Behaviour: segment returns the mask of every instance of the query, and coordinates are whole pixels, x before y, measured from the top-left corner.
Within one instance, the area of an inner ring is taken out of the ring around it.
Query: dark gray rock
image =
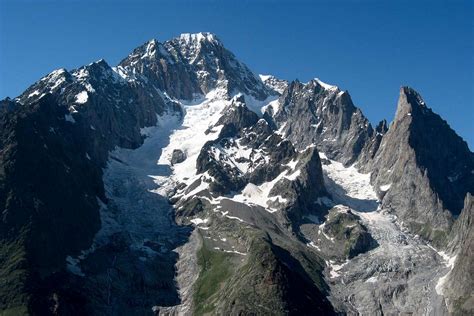
[[[324,234],[318,234],[318,244],[323,253],[333,260],[344,261],[374,248],[377,246],[377,243],[372,237],[357,215],[353,214],[350,209],[345,209],[341,210],[339,206],[330,212],[321,229]],[[331,240],[327,240],[326,236],[333,239]]]
[[[400,96],[396,116],[387,133],[383,138],[379,149],[374,160],[372,170],[372,181],[383,198],[382,202],[384,207],[391,208],[409,228],[413,232],[421,235],[438,244],[443,243],[452,223],[452,215],[458,215],[462,207],[462,202],[466,193],[474,191],[474,156],[464,141],[451,129],[447,123],[425,105],[420,95],[410,88],[404,86],[400,91]]]
[[[127,58],[120,62],[118,69],[122,71],[131,77],[145,78],[149,85],[165,92],[173,98],[191,100],[197,95],[205,94],[216,88],[222,89],[230,97],[239,92],[250,95],[261,101],[273,92],[265,86],[260,79],[253,74],[244,64],[237,60],[235,56],[223,46],[222,42],[212,33],[199,33],[197,34],[185,34],[164,43],[152,40],[135,49]]]
[[[463,210],[453,226],[450,236],[450,241],[449,248],[451,248],[451,252],[457,256],[452,269],[449,273],[442,290],[449,310],[453,315],[466,315],[474,313],[474,262],[473,258],[474,250],[474,199],[472,195],[468,193],[465,199]]]
[[[260,76],[263,82],[270,90],[274,91],[274,93],[279,95],[283,94],[288,85],[288,81],[277,78],[273,76]]]
[[[388,130],[388,126],[386,120],[381,120],[378,124],[372,136],[368,139],[363,148],[357,160],[356,164],[359,169],[364,172],[370,172],[371,168],[371,164],[373,161],[380,147],[382,139]]]
[[[324,183],[322,168],[317,149],[313,146],[302,152],[295,158],[298,162],[295,168],[295,172],[299,173],[296,179],[292,179],[284,178],[277,182],[270,192],[270,196],[280,196],[288,201],[282,209],[283,215],[288,218],[289,223],[291,223],[293,232],[299,232],[299,226],[305,216],[312,215],[322,217],[321,210],[314,204],[318,197],[328,195]]]
[[[231,105],[224,109],[223,114],[216,124],[216,126],[223,125],[223,127],[219,135],[219,139],[236,136],[242,129],[253,126],[259,119],[256,113],[248,109],[245,103],[245,97],[242,95],[233,98]]]
[[[156,116],[168,112],[180,114],[180,109],[173,102],[165,101],[158,92],[145,84],[134,84],[122,79],[105,61],[102,60],[69,72],[63,69],[55,71],[35,83],[16,99],[2,102],[1,124],[2,174],[0,181],[0,203],[4,210],[1,224],[0,237],[2,245],[1,274],[7,275],[10,286],[4,288],[6,293],[1,293],[0,309],[17,308],[27,308],[41,314],[49,310],[53,301],[49,298],[55,293],[64,314],[76,308],[83,310],[84,304],[74,305],[85,298],[79,293],[73,293],[67,288],[71,284],[65,281],[68,277],[65,273],[66,255],[78,255],[81,250],[89,248],[93,238],[100,226],[98,198],[106,203],[102,173],[109,156],[109,151],[117,147],[136,148],[144,142],[139,128],[156,124]],[[18,263],[24,267],[18,270]]]
[[[186,160],[186,155],[182,150],[178,149],[174,149],[172,153],[171,162],[172,165],[179,163],[180,163]]]
[[[273,122],[283,135],[287,138],[300,150],[312,144],[316,145],[318,149],[326,154],[329,158],[339,160],[345,164],[350,164],[355,162],[367,141],[371,138],[374,132],[370,124],[359,109],[354,106],[348,92],[340,90],[336,87],[329,87],[317,80],[312,80],[305,85],[297,81],[292,81],[279,99],[280,109],[275,113],[267,113],[272,117]]]

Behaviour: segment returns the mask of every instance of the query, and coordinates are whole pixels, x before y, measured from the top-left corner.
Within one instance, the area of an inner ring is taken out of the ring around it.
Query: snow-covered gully
[[[331,160],[331,164],[323,165],[326,185],[336,204],[341,204],[349,207],[359,216],[378,244],[376,248],[360,255],[339,265],[330,262],[328,269],[328,279],[331,289],[330,298],[335,305],[351,314],[374,315],[379,314],[382,308],[386,314],[400,314],[413,312],[417,315],[435,315],[447,313],[443,299],[437,286],[442,278],[449,270],[448,263],[450,259],[416,236],[409,233],[398,222],[396,216],[379,207],[376,195],[370,183],[370,174],[360,174],[354,166],[346,168],[340,163]],[[324,154],[320,154],[322,158],[326,158]]]

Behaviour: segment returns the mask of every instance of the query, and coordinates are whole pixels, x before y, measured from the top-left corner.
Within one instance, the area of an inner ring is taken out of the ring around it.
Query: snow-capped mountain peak
[[[179,35],[181,36],[178,37],[180,41],[187,45],[189,45],[193,43],[199,43],[206,42],[216,44],[221,44],[220,40],[218,38],[215,34],[208,32],[200,32],[198,33],[184,33]]]
[[[264,84],[269,88],[277,93],[281,95],[287,87],[288,85],[288,81],[276,78],[275,76],[271,75],[264,75],[260,74],[259,77]]]
[[[315,78],[310,81],[311,82],[313,82],[324,88],[325,90],[333,92],[339,92],[340,90],[338,86],[332,85],[324,82],[318,78]]]
[[[395,122],[388,127],[384,120],[375,129],[352,102],[349,93],[315,78],[306,83],[295,80],[290,83],[269,75],[256,75],[211,33],[184,34],[161,43],[153,39],[136,48],[114,68],[102,60],[71,70],[59,69],[42,78],[14,100],[0,101],[0,170],[0,196],[4,197],[0,227],[0,275],[13,277],[0,292],[14,291],[0,298],[0,311],[10,300],[40,302],[44,305],[32,312],[60,310],[59,314],[128,314],[190,315],[195,314],[301,314],[433,314],[447,310],[441,295],[450,295],[451,282],[464,282],[468,269],[472,222],[472,198],[469,194],[463,207],[462,198],[474,189],[474,156],[461,138],[437,115],[427,107],[419,94],[411,88],[402,87]],[[460,214],[452,248],[463,251],[449,256],[433,247],[442,247],[455,216]],[[19,261],[28,275],[43,277],[25,280],[18,272]],[[22,291],[32,285],[33,294]],[[460,286],[469,292],[469,284]]]

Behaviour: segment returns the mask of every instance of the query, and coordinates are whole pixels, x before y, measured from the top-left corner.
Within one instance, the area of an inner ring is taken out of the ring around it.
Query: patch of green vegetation
[[[227,253],[217,250],[208,249],[204,243],[197,255],[198,257],[198,264],[201,268],[199,276],[195,284],[194,303],[195,301],[195,315],[205,315],[211,313],[215,307],[215,302],[214,298],[215,294],[219,292],[225,280],[229,278],[232,273],[232,254]]]
[[[344,244],[344,256],[345,254],[346,258],[350,258],[352,257],[351,255],[355,246],[356,246],[359,241],[359,237],[360,239],[361,237],[359,233],[353,233],[355,234],[351,234],[349,238]]]
[[[470,296],[466,296],[460,297],[454,300],[451,305],[452,305],[452,312],[451,310],[452,315],[471,315],[471,314],[474,309],[474,296],[472,295]]]
[[[283,315],[284,305],[282,301],[282,289],[278,281],[281,276],[281,272],[275,256],[272,251],[269,243],[262,238],[253,238],[250,244],[248,255],[245,265],[239,268],[230,281],[225,284],[222,295],[226,300],[219,312],[227,314],[256,315]]]
[[[26,302],[28,299],[28,294],[26,293],[25,286],[28,277],[26,253],[23,242],[22,240],[15,240],[8,242],[0,242],[0,311],[0,315],[24,315],[25,313],[20,313],[20,308],[26,308]]]
[[[347,213],[341,213],[337,212],[337,213],[331,215],[328,219],[325,226],[326,226],[327,232],[338,239],[343,240],[349,238],[351,231],[351,227],[358,225],[357,218],[355,215]]]
[[[447,234],[445,231],[432,229],[432,228],[429,224],[425,224],[413,222],[409,223],[409,228],[411,232],[418,234],[423,238],[432,242],[434,246],[441,247],[445,245],[447,238]]]
[[[19,306],[15,307],[0,311],[0,316],[16,316],[29,315],[28,310],[26,306]]]
[[[256,234],[250,242],[245,264],[238,269],[222,289],[220,296],[221,300],[215,312],[220,315],[331,315],[331,307],[325,298],[324,289],[320,289],[315,283],[315,279],[323,283],[320,275],[314,279],[306,270],[304,266],[310,266],[314,269],[321,269],[318,259],[309,252],[306,254],[296,249],[296,253],[287,250],[289,239],[277,241],[277,236],[264,236]],[[281,242],[281,246],[277,245]]]
[[[325,226],[326,232],[337,240],[343,242],[344,251],[343,252],[344,256],[350,258],[353,254],[354,250],[353,250],[360,241],[361,236],[364,232],[355,215],[348,213],[341,213],[337,212],[331,215],[328,219]]]

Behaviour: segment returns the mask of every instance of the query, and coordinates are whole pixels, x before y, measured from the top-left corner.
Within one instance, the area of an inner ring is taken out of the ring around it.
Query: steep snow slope
[[[397,222],[397,218],[379,207],[375,192],[370,184],[370,174],[361,174],[353,166],[346,168],[339,162],[326,160],[323,164],[323,169],[325,173],[325,183],[332,197],[335,204],[348,206],[359,216],[379,245],[378,247],[343,263],[328,262],[328,276],[331,288],[331,299],[335,306],[350,313],[374,314],[382,311],[385,314],[413,313],[418,315],[435,313],[440,314],[447,313],[441,296],[437,294],[436,288],[439,278],[445,274],[447,270],[445,258],[432,247],[428,245],[417,236],[409,234],[405,228]],[[320,154],[322,158],[326,158],[324,154]]]
[[[184,111],[184,117],[181,125],[176,127],[170,136],[169,144],[163,148],[163,151],[159,158],[158,164],[171,166],[171,161],[173,150],[178,149],[184,152],[186,159],[182,162],[177,164],[172,167],[172,173],[155,179],[165,186],[162,188],[169,191],[175,183],[185,183],[189,185],[196,180],[197,176],[196,160],[203,145],[208,141],[216,138],[219,134],[220,128],[216,128],[212,130],[207,130],[216,123],[220,116],[222,111],[229,102],[225,100],[224,92],[217,89],[210,92],[203,98],[192,102],[181,101]]]

